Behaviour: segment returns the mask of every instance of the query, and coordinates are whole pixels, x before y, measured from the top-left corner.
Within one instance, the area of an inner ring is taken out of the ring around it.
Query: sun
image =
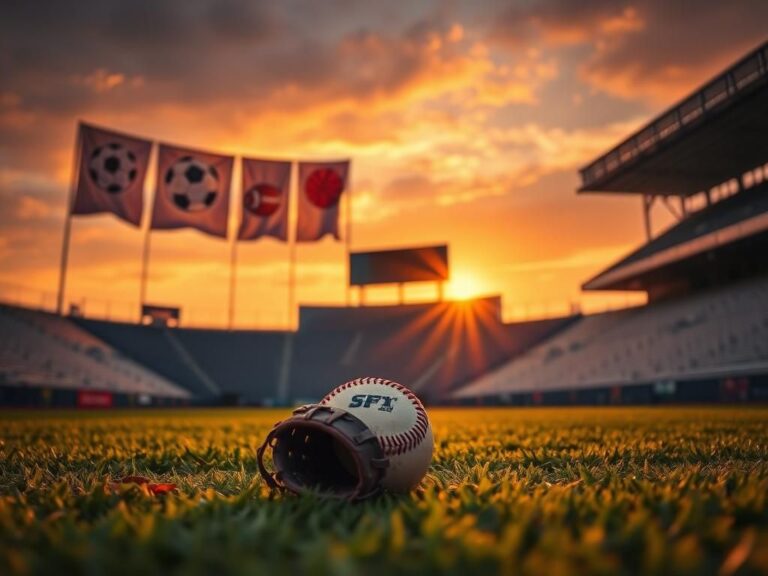
[[[447,293],[449,298],[453,300],[467,300],[478,297],[483,292],[483,287],[477,278],[471,274],[463,273],[453,275],[447,286]]]

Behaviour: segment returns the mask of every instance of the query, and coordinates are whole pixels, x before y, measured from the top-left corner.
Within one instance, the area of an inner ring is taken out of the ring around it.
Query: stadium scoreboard
[[[448,245],[433,246],[402,249],[350,253],[350,286],[362,286],[374,284],[399,284],[409,282],[441,282],[449,279]]]

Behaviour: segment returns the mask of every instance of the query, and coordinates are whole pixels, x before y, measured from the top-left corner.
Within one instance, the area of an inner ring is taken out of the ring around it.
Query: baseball
[[[390,462],[381,485],[392,492],[407,492],[416,486],[425,475],[431,462],[433,447],[433,434],[425,409],[414,393],[400,384],[385,379],[365,377],[350,381],[334,389],[322,400],[321,404],[343,409],[360,419],[376,436]]]

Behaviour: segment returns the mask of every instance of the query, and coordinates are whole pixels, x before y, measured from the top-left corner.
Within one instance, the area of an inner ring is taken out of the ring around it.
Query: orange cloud
[[[50,213],[50,207],[44,202],[34,197],[25,195],[20,198],[16,210],[15,214],[17,218],[23,221],[46,218]]]
[[[104,69],[98,69],[91,74],[84,76],[73,76],[73,82],[83,84],[97,92],[105,92],[119,86],[125,82],[125,76],[120,73],[111,73]]]
[[[646,27],[646,22],[644,19],[634,7],[628,6],[620,14],[607,16],[598,23],[598,27],[603,33],[610,34],[622,34],[630,32],[636,32],[642,30]]]

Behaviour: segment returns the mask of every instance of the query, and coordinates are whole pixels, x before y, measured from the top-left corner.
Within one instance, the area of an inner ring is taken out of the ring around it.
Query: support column
[[[650,241],[652,238],[652,233],[650,213],[655,197],[651,195],[645,194],[642,196],[643,205],[644,224],[646,236],[646,240]]]
[[[670,196],[663,196],[662,200],[667,209],[673,216],[678,222],[684,219],[685,215],[685,211],[681,208],[680,210],[676,209],[670,201]]]

